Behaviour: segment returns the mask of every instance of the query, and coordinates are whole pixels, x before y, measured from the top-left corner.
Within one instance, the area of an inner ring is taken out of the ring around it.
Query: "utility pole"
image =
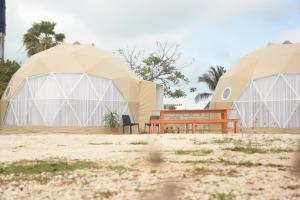
[[[4,60],[4,46],[6,30],[6,18],[5,20],[6,16],[5,9],[6,9],[5,4],[5,0],[0,0],[0,60]]]

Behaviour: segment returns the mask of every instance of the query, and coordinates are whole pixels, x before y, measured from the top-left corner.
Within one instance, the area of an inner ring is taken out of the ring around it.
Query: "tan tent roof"
[[[91,45],[82,45],[62,44],[37,54],[29,58],[26,62],[14,75],[10,83],[12,95],[16,90],[23,80],[27,77],[53,72],[58,73],[85,73],[102,77],[107,78],[112,80],[126,77],[130,77],[130,78],[138,81],[137,76],[129,69],[127,65],[118,58],[109,53],[103,51],[96,48]]]
[[[154,110],[156,105],[156,99],[155,95],[156,87],[156,83],[140,80],[121,59],[111,54],[98,49],[91,45],[69,44],[62,44],[49,49],[32,56],[25,63],[13,76],[9,84],[10,91],[8,96],[3,95],[1,101],[1,118],[3,119],[9,101],[15,95],[17,90],[28,77],[52,73],[88,74],[89,75],[93,75],[112,80],[115,85],[120,91],[129,104],[129,106],[133,115],[136,120],[140,117],[148,118],[151,113],[151,110]],[[141,98],[146,91],[140,89],[145,86],[151,87],[151,91],[147,90],[149,94],[147,99]],[[141,113],[140,114],[142,106],[145,112]]]
[[[289,74],[300,73],[300,43],[296,43],[294,44],[273,44],[269,45],[265,48],[259,49],[243,57],[236,63],[232,67],[226,74],[221,77],[213,97],[211,105],[212,108],[222,107],[227,108],[231,108],[233,101],[239,97],[239,96],[246,87],[250,81],[264,77],[270,76],[278,74]],[[226,100],[222,99],[222,95],[225,88],[231,87],[231,93],[230,97]]]

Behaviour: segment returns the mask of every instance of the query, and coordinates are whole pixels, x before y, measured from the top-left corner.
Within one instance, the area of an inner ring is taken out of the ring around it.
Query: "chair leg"
[[[138,132],[140,135],[140,129],[138,124]]]
[[[130,134],[132,134],[132,126],[130,126]]]
[[[123,124],[123,135],[124,133],[124,128],[125,126]]]

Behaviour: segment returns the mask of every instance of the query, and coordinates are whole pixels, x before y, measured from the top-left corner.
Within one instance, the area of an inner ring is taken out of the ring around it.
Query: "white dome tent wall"
[[[261,128],[268,129],[300,129],[300,43],[285,43],[283,44],[273,44],[261,49],[255,51],[241,58],[226,74],[221,77],[211,102],[211,108],[224,108],[233,109],[229,114],[231,118],[240,118],[239,124],[242,128],[251,129]],[[228,99],[224,99],[222,95],[225,88],[231,88],[231,94]]]
[[[109,111],[115,112],[120,116],[124,114],[129,115],[132,121],[143,123],[147,122],[153,111],[160,109],[157,101],[157,96],[163,96],[157,93],[158,84],[138,79],[134,73],[118,58],[108,53],[102,51],[90,45],[75,45],[65,44],[59,45],[30,57],[26,63],[14,74],[9,84],[10,95],[3,96],[1,100],[1,126],[6,128],[15,126],[33,128],[36,126],[43,127],[105,127],[104,116]]]
[[[124,114],[128,115],[132,117],[128,107],[128,104],[121,93],[116,87],[111,80],[98,77],[90,76],[86,74],[62,74],[50,73],[48,74],[36,77],[29,77],[11,100],[8,109],[8,114],[5,119],[4,125],[20,125],[24,126],[33,125],[62,126],[104,126],[103,114],[110,111],[116,112],[120,116]],[[26,115],[26,121],[24,119]]]

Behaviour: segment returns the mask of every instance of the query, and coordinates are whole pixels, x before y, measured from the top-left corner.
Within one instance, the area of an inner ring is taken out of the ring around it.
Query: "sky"
[[[286,40],[293,42],[300,42],[300,0],[294,0],[160,0],[87,0],[83,1],[75,0],[6,0],[7,34],[5,47],[6,52],[5,57],[25,63],[27,59],[22,43],[22,36],[33,23],[43,20],[56,22],[56,32],[66,33],[66,42],[71,43],[78,41],[85,44],[94,44],[98,48],[113,52],[120,48],[133,48],[150,51],[154,48],[157,41],[175,43],[179,44],[182,55],[180,62],[195,61],[182,71],[189,78],[190,84],[180,86],[188,93],[187,97],[175,100],[165,99],[165,103],[182,103],[184,108],[203,108],[205,101],[195,104],[194,99],[195,93],[189,93],[189,87],[197,87],[200,93],[208,91],[204,84],[197,83],[197,78],[208,70],[209,66],[222,65],[228,70],[238,59],[256,49],[265,47],[269,42],[280,43]]]

